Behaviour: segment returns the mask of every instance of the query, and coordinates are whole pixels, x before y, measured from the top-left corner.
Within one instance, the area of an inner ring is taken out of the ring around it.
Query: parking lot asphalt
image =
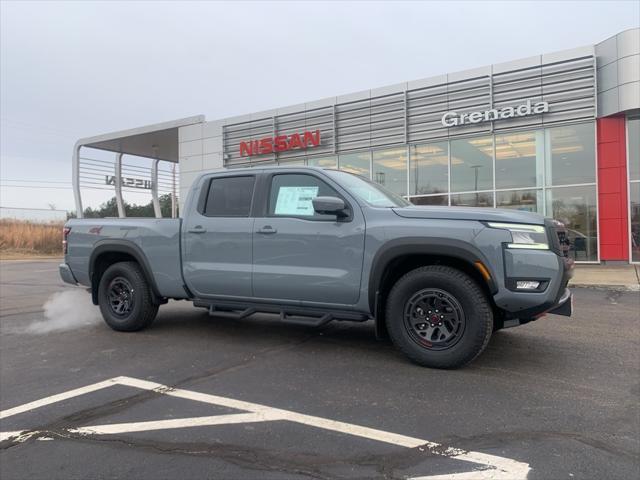
[[[467,368],[454,371],[430,370],[411,364],[388,343],[375,340],[373,324],[333,323],[321,328],[284,325],[266,316],[237,321],[213,317],[183,301],[164,305],[151,329],[132,334],[112,332],[102,321],[83,290],[63,284],[58,277],[56,261],[0,262],[0,427],[1,432],[16,432],[0,443],[0,475],[1,479],[110,478],[232,478],[236,479],[329,478],[509,478],[518,474],[529,479],[640,478],[640,294],[576,288],[574,317],[549,316],[533,323],[496,333],[483,355]],[[52,397],[78,388],[64,397]]]

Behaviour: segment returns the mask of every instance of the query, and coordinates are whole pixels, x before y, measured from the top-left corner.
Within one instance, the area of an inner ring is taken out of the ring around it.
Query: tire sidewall
[[[106,323],[113,329],[127,331],[135,330],[139,328],[139,320],[144,314],[143,310],[145,303],[146,285],[141,279],[139,273],[135,271],[134,267],[128,263],[118,263],[111,266],[105,271],[100,280],[98,293],[99,307]],[[115,314],[110,308],[108,294],[108,289],[111,281],[117,277],[122,277],[129,281],[133,290],[134,306],[127,316],[122,317]]]
[[[440,269],[421,269],[411,272],[400,279],[393,288],[388,298],[386,317],[388,329],[393,342],[413,360],[420,364],[440,368],[453,368],[464,365],[476,357],[484,347],[487,328],[492,329],[492,315],[487,303],[479,301],[484,295],[476,283],[463,273],[453,269],[442,268]],[[418,291],[431,288],[442,290],[456,299],[462,308],[465,324],[462,336],[453,346],[445,350],[430,350],[418,344],[411,335],[405,326],[404,313],[406,302]]]

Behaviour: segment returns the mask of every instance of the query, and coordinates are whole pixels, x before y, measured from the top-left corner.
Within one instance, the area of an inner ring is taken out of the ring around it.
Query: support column
[[[598,191],[599,236],[600,259],[604,261],[629,261],[629,241],[627,184],[625,117],[621,116],[597,118],[597,169]]]
[[[72,183],[74,195],[76,210],[76,214],[77,218],[83,218],[83,210],[81,194],[80,187],[80,161],[79,154],[81,145],[77,144],[74,147],[72,159]]]
[[[171,212],[172,218],[177,218],[177,213],[176,192],[176,181],[175,177],[176,171],[176,165],[174,162],[172,165],[172,183],[171,206]]]
[[[152,171],[152,200],[154,212],[156,218],[162,218],[162,215],[158,195],[158,167],[160,160],[155,159],[153,164]]]
[[[118,152],[116,156],[115,169],[115,186],[116,202],[118,213],[119,218],[126,218],[126,213],[122,196],[122,160],[123,154]]]

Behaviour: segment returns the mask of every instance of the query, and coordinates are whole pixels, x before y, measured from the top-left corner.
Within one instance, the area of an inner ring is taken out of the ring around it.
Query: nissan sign
[[[443,115],[441,121],[443,126],[448,127],[452,127],[470,124],[475,124],[490,121],[535,115],[545,113],[549,111],[549,106],[548,102],[538,102],[533,105],[530,99],[526,103],[515,107],[506,107],[460,114],[454,111],[448,112]]]
[[[142,189],[152,189],[153,184],[151,180],[129,177],[121,177],[121,186]],[[105,175],[105,185],[115,185],[116,181],[116,177],[112,175]]]
[[[295,133],[291,135],[282,135],[271,137],[267,137],[257,140],[244,141],[240,142],[240,156],[250,156],[259,155],[298,149],[304,149],[320,146],[320,130],[314,131],[305,131],[301,133]]]

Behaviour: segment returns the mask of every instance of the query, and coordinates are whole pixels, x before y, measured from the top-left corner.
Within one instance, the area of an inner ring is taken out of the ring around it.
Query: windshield
[[[360,176],[342,171],[332,170],[325,170],[329,175],[333,177],[345,188],[360,199],[373,206],[380,207],[402,207],[412,205],[408,201],[383,187]]]

